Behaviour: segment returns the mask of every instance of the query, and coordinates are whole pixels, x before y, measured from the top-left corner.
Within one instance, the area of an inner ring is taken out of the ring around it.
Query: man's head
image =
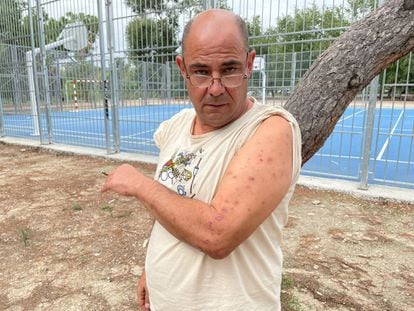
[[[202,132],[220,128],[240,117],[247,110],[250,103],[247,98],[247,78],[250,76],[255,55],[254,51],[248,52],[247,35],[245,25],[241,18],[229,11],[215,9],[201,12],[187,25],[183,35],[182,56],[177,56],[176,61],[186,82],[189,95],[197,113],[196,126],[201,126]]]
[[[248,32],[247,27],[245,22],[241,17],[237,15],[227,11],[217,10],[209,10],[212,12],[218,12],[222,11],[222,13],[230,15],[230,18],[234,18],[234,20],[239,29],[240,34],[242,39],[245,46],[246,51],[247,53],[249,49],[248,36]],[[182,35],[181,46],[183,53],[184,53],[187,38],[194,20],[201,15],[197,15],[196,17],[191,20],[186,24]],[[206,13],[209,11],[205,12]]]

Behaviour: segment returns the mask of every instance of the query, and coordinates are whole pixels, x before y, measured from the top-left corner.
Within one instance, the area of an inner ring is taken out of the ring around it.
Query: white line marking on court
[[[356,113],[354,113],[344,118],[339,120],[337,123],[339,123],[355,116],[358,114],[359,114],[365,111],[363,108],[362,110],[361,110]]]
[[[395,130],[402,117],[404,113],[404,110],[402,110],[395,124],[383,146],[381,150],[376,159],[377,160],[381,160],[384,153],[389,144],[391,137],[392,137]]]
[[[156,129],[153,129],[149,130],[143,131],[133,134],[121,136],[121,138],[133,138],[138,137],[143,134],[148,133],[154,132],[155,130]]]
[[[86,140],[94,140],[103,141],[105,140],[105,136],[101,135],[102,136],[93,137],[89,137],[84,135],[80,135],[66,134],[68,133],[62,134],[56,134],[55,132],[55,139],[60,141],[63,142],[67,142],[67,138],[81,139]],[[62,139],[58,136],[64,136],[63,139]]]
[[[314,156],[314,157],[319,156],[321,157],[336,158],[340,160],[361,160],[361,156],[352,156],[340,155],[328,154],[316,153]],[[411,163],[407,161],[395,160],[379,159],[379,160],[372,158],[370,158],[371,161],[378,160],[376,161],[392,163],[406,164],[410,164]],[[334,162],[332,159],[331,162]]]
[[[70,135],[80,137],[85,137],[89,138],[91,136],[101,136],[105,137],[105,134],[100,131],[98,132],[91,132],[79,131],[64,129],[56,129],[52,131],[54,132],[53,133],[57,135]],[[72,133],[77,134],[83,135],[85,136],[74,135],[70,134]]]
[[[359,159],[361,158],[360,156],[356,156],[340,155],[328,154],[320,153],[316,153],[315,156],[326,157],[336,158],[341,159]]]
[[[129,141],[131,142],[126,142],[128,143],[135,146],[143,146],[156,147],[154,143],[142,141],[143,142],[135,142]]]

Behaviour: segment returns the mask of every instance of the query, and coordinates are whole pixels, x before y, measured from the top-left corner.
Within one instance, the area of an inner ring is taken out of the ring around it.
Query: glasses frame
[[[185,63],[183,58],[183,62],[186,73],[186,78],[190,83],[192,86],[200,88],[208,88],[212,86],[214,82],[214,80],[219,80],[221,85],[225,88],[234,88],[238,87],[243,84],[243,80],[247,80],[248,76],[247,73],[241,74],[243,73],[238,74],[234,74],[226,76],[223,77],[240,76],[244,77],[243,78],[242,82],[238,85],[234,86],[226,86],[224,82],[224,85],[222,81],[223,76],[218,77],[214,77],[211,75],[198,75],[194,73],[195,74],[188,74]],[[206,77],[210,77],[210,81],[208,85],[204,86],[200,86],[194,85],[192,81],[191,80],[191,76],[195,76],[194,75]],[[246,69],[247,71],[247,66],[248,54],[250,53],[247,53],[246,58]]]

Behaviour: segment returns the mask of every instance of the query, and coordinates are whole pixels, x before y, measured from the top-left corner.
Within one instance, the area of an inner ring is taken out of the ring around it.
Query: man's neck
[[[252,108],[254,103],[252,99],[248,97],[247,99],[246,97],[246,104],[243,110],[240,115],[236,118],[225,124],[221,126],[215,127],[210,125],[204,124],[203,123],[197,116],[194,118],[191,130],[191,134],[194,135],[200,135],[217,130],[233,122],[238,119],[242,116],[248,111]]]

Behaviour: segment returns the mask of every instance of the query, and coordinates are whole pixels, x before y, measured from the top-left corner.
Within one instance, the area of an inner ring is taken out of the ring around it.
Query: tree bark
[[[301,127],[302,139],[302,165],[317,152],[334,129],[335,125],[349,104],[358,93],[369,84],[371,80],[390,64],[407,54],[414,49],[414,0],[389,0],[384,5],[354,24],[350,28],[334,41],[330,47],[320,55],[306,73],[286,103],[285,108],[293,114]]]

